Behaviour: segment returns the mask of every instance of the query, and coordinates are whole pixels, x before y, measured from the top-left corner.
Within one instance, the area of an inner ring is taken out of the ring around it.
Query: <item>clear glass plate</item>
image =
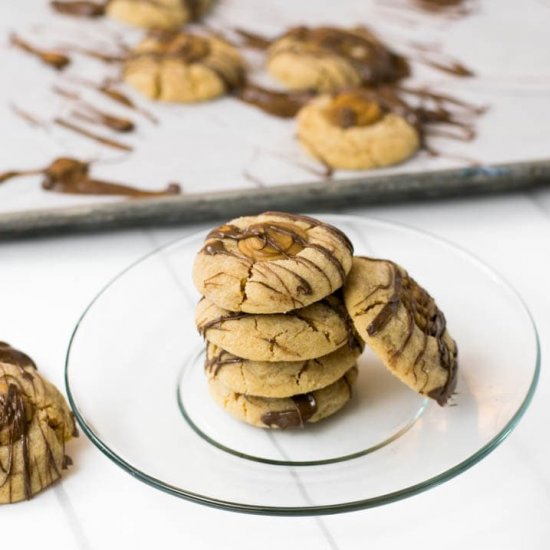
[[[431,292],[446,315],[451,332],[459,346],[459,376],[456,397],[444,408],[419,396],[395,379],[368,350],[359,361],[359,377],[352,401],[334,417],[300,431],[274,432],[251,427],[231,418],[209,398],[203,369],[203,343],[194,326],[194,307],[199,297],[191,282],[191,265],[205,234],[184,238],[137,261],[108,284],[85,310],[72,335],[66,359],[66,384],[70,401],[81,428],[108,457],[137,478],[164,491],[200,503],[241,512],[298,515],[334,513],[380,505],[418,493],[456,476],[491,452],[514,428],[529,404],[536,385],[540,366],[538,336],[531,316],[518,294],[494,271],[460,248],[416,230],[377,220],[328,215],[319,217],[339,227],[351,238],[358,254],[390,258],[406,267],[413,276]]]

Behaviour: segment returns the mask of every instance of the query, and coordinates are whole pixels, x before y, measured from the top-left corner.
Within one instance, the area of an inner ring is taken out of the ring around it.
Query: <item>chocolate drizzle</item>
[[[205,370],[210,377],[215,378],[222,367],[226,365],[235,364],[242,364],[244,360],[218,347],[215,352],[211,354],[209,353],[204,366]],[[209,352],[211,344],[207,344],[207,351]]]
[[[271,256],[274,260],[279,257],[290,258],[289,252],[296,246],[300,249],[310,245],[303,236],[288,226],[279,224],[276,222],[264,222],[242,229],[234,225],[223,225],[211,231],[207,236],[207,241],[215,239],[222,241],[225,239],[236,241],[240,243],[247,240],[252,239],[259,241],[262,245],[254,251],[259,254],[264,254],[268,257]],[[217,245],[213,246],[213,243],[207,243],[206,247],[209,247],[207,254],[212,255],[220,253],[226,254],[230,254],[224,246]],[[277,237],[279,235],[291,238],[291,244],[287,247],[282,246]],[[243,252],[248,258],[250,253]],[[240,247],[241,253],[244,247]]]
[[[228,312],[220,316],[197,327],[200,333],[203,337],[206,335],[207,331],[213,328],[215,329],[222,330],[222,326],[224,322],[229,321],[236,320],[247,317],[251,314],[240,312]]]
[[[11,171],[0,174],[0,183],[11,178],[28,175],[41,174],[45,175],[41,186],[46,190],[69,194],[119,195],[131,198],[140,198],[155,197],[178,194],[182,191],[180,185],[173,183],[168,185],[165,190],[157,191],[148,191],[122,184],[109,182],[91,178],[89,174],[90,164],[71,158],[60,158],[55,160],[47,167],[43,169],[24,171]]]
[[[426,143],[427,134],[435,135],[463,141],[471,141],[475,136],[474,118],[486,111],[485,107],[475,106],[457,99],[451,96],[423,89],[389,86],[382,86],[374,88],[364,88],[354,89],[341,95],[353,96],[366,103],[377,104],[384,114],[393,113],[403,118],[416,129],[420,137],[422,149],[430,150]],[[421,102],[416,107],[408,100],[408,96],[415,98]],[[443,126],[447,126],[455,129],[455,132],[446,132],[438,129]]]
[[[32,359],[28,355],[21,351],[14,348],[6,342],[0,342],[0,363],[7,363],[15,366],[19,368],[23,372],[23,367],[31,367],[36,370],[36,365]]]
[[[354,326],[353,321],[344,305],[341,290],[340,290],[324,299],[320,302],[337,314],[343,322],[346,330],[346,339],[348,348],[352,350],[357,349],[362,350],[364,346],[357,333]]]
[[[441,367],[448,372],[446,383],[441,387],[432,390],[427,394],[437,401],[440,405],[444,405],[453,392],[456,386],[457,364],[457,350],[456,345],[449,346],[445,341],[446,327],[446,321],[444,315],[437,307],[432,297],[409,276],[393,262],[384,260],[378,260],[388,264],[389,278],[387,283],[378,285],[361,302],[365,302],[380,290],[393,289],[389,299],[382,301],[376,301],[356,316],[364,315],[376,306],[383,305],[367,327],[367,334],[372,337],[380,333],[397,314],[401,306],[405,309],[407,320],[407,328],[405,336],[400,346],[392,355],[393,360],[402,354],[410,341],[415,326],[419,328],[424,335],[423,345],[420,351],[416,356],[412,366],[413,376],[417,377],[418,365],[426,378],[424,388],[428,382],[429,376],[423,369],[422,360],[427,349],[428,337],[435,338],[437,343],[440,363]],[[369,261],[375,261],[370,258],[363,258]]]
[[[278,411],[271,411],[264,413],[261,417],[261,421],[267,426],[272,428],[275,427],[282,429],[293,428],[301,428],[317,411],[317,402],[313,393],[307,393],[305,394],[295,395],[290,398],[293,402],[294,408]]]
[[[247,83],[236,91],[235,97],[243,102],[257,107],[267,113],[282,118],[293,118],[303,106],[315,96],[315,92],[303,91],[291,91],[283,92],[271,90],[249,83]]]
[[[61,14],[79,17],[96,18],[101,17],[105,15],[108,2],[100,3],[84,0],[64,1],[50,0],[50,6],[57,12]]]
[[[71,60],[67,55],[57,52],[38,48],[25,41],[15,34],[10,35],[10,43],[19,49],[37,57],[40,61],[60,71],[70,64]]]
[[[279,39],[290,38],[302,45],[302,47],[289,44],[288,48],[280,49],[275,48],[273,55],[285,51],[304,53],[320,56],[337,56],[344,59],[353,66],[364,84],[375,84],[395,82],[409,75],[409,66],[405,58],[390,50],[370,31],[364,27],[360,27],[348,30],[331,27],[318,27],[312,28],[301,26],[290,29]]]
[[[465,15],[471,12],[466,4],[466,0],[414,0],[417,6],[427,11],[435,13],[439,12],[443,13],[448,12],[458,15]]]
[[[125,94],[116,88],[109,82],[99,84],[83,79],[75,79],[75,82],[94,90],[113,101],[130,109],[140,113],[154,123],[159,123],[156,117],[147,111],[135,104],[133,100]]]
[[[227,60],[222,56],[213,54],[210,40],[206,37],[186,32],[161,30],[151,30],[149,34],[150,41],[142,48],[128,55],[126,61],[130,62],[135,59],[148,58],[160,61],[167,59],[174,59],[188,65],[201,64],[215,73],[224,84],[225,88],[229,91],[242,86],[245,80],[244,68],[233,60]]]
[[[265,215],[275,216],[288,219],[295,222],[300,222],[308,224],[310,228],[317,227],[321,227],[330,233],[343,243],[349,251],[351,253],[353,253],[353,245],[347,236],[339,229],[333,226],[311,217],[303,215],[293,214],[287,212],[273,211],[265,211]]]
[[[60,117],[54,119],[55,124],[67,130],[75,133],[109,147],[127,152],[133,151],[133,147],[124,143],[112,139],[95,133],[72,122]]]
[[[305,296],[313,294],[313,289],[309,281],[294,270],[279,262],[272,261],[282,259],[290,260],[302,265],[308,270],[323,275],[331,291],[335,288],[331,278],[323,268],[311,260],[298,254],[303,249],[308,248],[313,249],[320,253],[339,275],[342,284],[347,274],[341,261],[329,248],[308,239],[306,231],[320,225],[353,253],[353,247],[350,241],[340,230],[313,218],[280,212],[267,212],[264,214],[288,220],[293,223],[282,223],[276,220],[255,224],[242,229],[234,225],[226,224],[214,229],[207,235],[205,244],[201,252],[209,256],[222,255],[231,256],[247,263],[249,270],[247,281],[240,284],[243,295],[243,303],[247,299],[245,289],[247,283],[261,285],[275,293],[291,299],[294,309],[303,307],[306,302],[299,299],[300,295]],[[276,280],[281,288],[277,289],[266,281],[251,279],[252,267],[261,278]],[[296,287],[292,289],[284,277],[286,273],[298,281]],[[204,282],[205,286],[216,285],[213,280],[225,273],[221,272],[210,277]],[[225,244],[225,240],[237,241],[238,245],[236,250],[229,250]],[[307,225],[305,230],[294,224],[298,221]]]
[[[10,494],[11,490],[12,469],[14,465],[15,459],[13,455],[15,445],[21,441],[21,451],[23,459],[23,468],[24,494],[26,499],[32,498],[28,434],[29,422],[27,418],[24,395],[18,385],[10,381],[6,384],[6,377],[0,377],[0,383],[8,390],[4,392],[0,392],[0,445],[9,447],[8,463],[5,465],[0,464],[0,489],[7,483],[10,483]]]
[[[244,40],[244,45],[248,47],[256,49],[265,50],[271,45],[273,39],[271,39],[241,28],[235,28],[234,31],[236,33]]]
[[[133,132],[135,129],[135,125],[131,120],[108,113],[98,109],[91,105],[82,102],[82,107],[86,110],[84,111],[76,109],[71,113],[73,117],[89,123],[101,125],[116,132],[123,133]]]

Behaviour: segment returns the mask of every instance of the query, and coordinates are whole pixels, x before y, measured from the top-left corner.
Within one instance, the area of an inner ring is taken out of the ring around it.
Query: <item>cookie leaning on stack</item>
[[[309,217],[269,211],[258,216],[238,218],[211,231],[195,261],[193,276],[196,286],[204,296],[197,306],[196,321],[198,329],[207,341],[206,371],[212,396],[225,410],[241,420],[260,427],[281,428],[302,426],[307,422],[315,422],[336,412],[349,400],[357,372],[355,362],[362,349],[342,301],[335,293],[342,286],[351,267],[353,248],[346,236],[336,228]]]

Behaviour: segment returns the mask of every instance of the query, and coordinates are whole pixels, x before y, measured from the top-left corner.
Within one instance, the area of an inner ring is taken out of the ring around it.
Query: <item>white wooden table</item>
[[[550,538],[550,450],[549,423],[550,377],[547,372],[550,328],[550,188],[489,198],[414,203],[354,211],[359,216],[376,216],[424,229],[455,242],[483,258],[515,286],[531,308],[541,336],[543,361],[539,386],[530,408],[512,435],[489,456],[457,478],[415,497],[378,508],[323,518],[280,518],[241,515],[207,508],[167,495],[134,479],[109,460],[83,436],[68,445],[74,464],[61,483],[26,503],[0,507],[0,548],[37,549],[177,548],[195,550],[217,548],[267,550],[295,549],[440,548],[447,550],[547,550]],[[0,243],[0,338],[32,355],[44,374],[62,389],[65,354],[70,334],[80,314],[104,283],[134,260],[164,243],[199,229],[187,227],[167,230],[140,230],[117,233]],[[488,80],[472,84],[464,95],[477,99],[498,89],[501,108],[493,111],[483,123],[480,139],[494,161],[550,156],[548,86],[550,76],[539,74],[540,62],[549,60],[548,29],[550,10],[543,0],[531,2],[539,11],[532,26],[516,25],[525,10],[522,2],[487,1],[486,5],[500,13],[492,34],[454,41],[455,53],[461,43],[471,65],[488,75]],[[2,70],[0,93],[0,169],[33,166],[65,151],[92,157],[87,143],[65,136],[42,147],[7,109],[4,100],[14,99],[15,82],[26,89],[17,99],[26,106],[42,101],[45,91],[25,78],[35,61],[8,54],[1,61],[17,78],[4,83],[6,72]],[[155,182],[160,187],[182,168],[168,162],[149,162],[159,152],[153,146],[145,160],[134,160],[129,178],[127,162],[98,166],[98,175],[138,183]],[[44,194],[32,180],[0,189],[0,211],[80,203],[82,199]],[[0,31],[43,23],[48,11],[45,0],[4,1],[0,3]],[[227,171],[224,163],[210,163],[203,172],[184,171],[199,189],[206,180],[220,186]],[[517,40],[540,40],[528,55],[504,53],[513,30]],[[498,72],[504,67],[510,67],[527,77],[511,84]],[[537,111],[514,108],[526,96]],[[316,20],[334,3],[321,0]],[[269,32],[271,18],[260,13],[264,31]],[[293,175],[279,165],[281,181]],[[304,3],[293,3],[303,15],[309,10]],[[466,152],[466,144],[455,144],[456,153]],[[498,139],[491,138],[495,123],[500,130]],[[272,163],[258,167],[271,174]],[[22,145],[31,145],[32,153],[26,153]],[[40,72],[48,86],[50,77]],[[240,165],[232,168],[238,177]],[[419,169],[427,159],[419,159]]]
[[[130,477],[101,453],[83,436],[71,443],[68,450],[76,463],[60,484],[28,502],[0,508],[0,524],[3,548],[162,548],[248,548],[252,549],[309,548],[413,548],[546,550],[550,531],[550,440],[548,436],[550,381],[547,370],[548,336],[550,332],[550,292],[547,287],[550,270],[550,188],[533,192],[481,199],[419,203],[357,211],[358,216],[377,216],[427,230],[456,242],[485,259],[518,289],[531,309],[541,334],[543,362],[539,386],[530,409],[510,437],[483,461],[450,482],[409,499],[370,510],[320,518],[278,518],[241,515],[196,505],[155,490]],[[135,258],[195,228],[184,228],[158,231],[136,231],[106,235],[85,236],[5,243],[0,246],[0,337],[29,352],[49,378],[62,388],[64,356],[71,330],[83,308],[105,282]]]

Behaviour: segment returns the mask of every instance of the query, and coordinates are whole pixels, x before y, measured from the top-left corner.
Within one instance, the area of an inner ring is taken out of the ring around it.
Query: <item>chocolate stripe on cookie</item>
[[[372,297],[379,290],[393,288],[392,294],[367,327],[367,335],[372,336],[377,335],[386,327],[390,320],[396,316],[400,306],[404,306],[407,316],[407,326],[404,338],[401,345],[393,354],[394,358],[402,354],[407,346],[412,336],[415,326],[419,328],[426,337],[419,352],[416,356],[412,366],[412,374],[417,377],[417,365],[426,377],[425,388],[430,376],[424,371],[421,360],[427,350],[428,336],[435,338],[437,344],[441,367],[448,372],[447,381],[442,387],[431,390],[428,395],[437,400],[441,405],[445,403],[456,387],[457,361],[456,345],[452,351],[443,339],[446,329],[446,320],[444,314],[439,309],[430,295],[394,263],[388,260],[376,260],[382,261],[388,265],[389,280],[386,284],[377,285],[374,290],[369,293],[368,297]],[[365,315],[372,307],[368,307],[364,312],[360,312],[356,316]],[[369,258],[362,258],[369,261],[376,261]]]
[[[269,427],[277,427],[282,429],[298,427],[303,427],[306,422],[317,412],[317,403],[315,397],[311,392],[306,394],[298,395],[291,397],[296,408],[280,411],[270,411],[262,415],[261,419],[264,424]]]

